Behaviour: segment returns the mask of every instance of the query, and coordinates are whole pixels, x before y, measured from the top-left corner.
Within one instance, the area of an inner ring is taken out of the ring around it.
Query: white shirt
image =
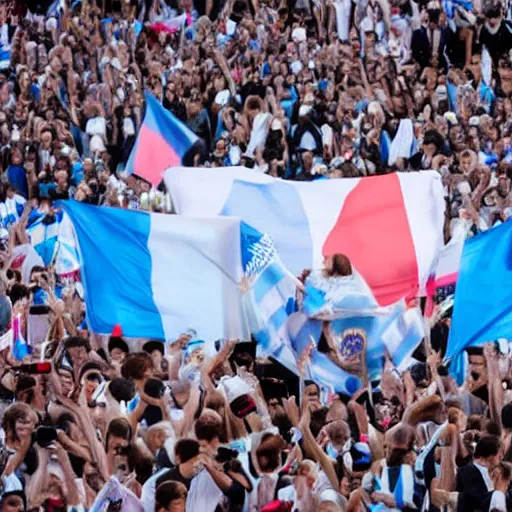
[[[169,468],[163,468],[156,473],[147,480],[142,487],[142,491],[140,500],[145,512],[155,512],[155,503],[156,483],[158,479],[161,476],[169,470]]]
[[[104,118],[100,116],[93,118],[88,120],[86,126],[86,133],[91,136],[94,135],[98,135],[102,137],[106,137],[106,122]]]
[[[475,467],[479,470],[486,485],[488,491],[493,491],[494,489],[494,485],[490,477],[489,473],[488,468],[485,467],[475,462],[474,463]]]
[[[192,481],[186,504],[186,508],[187,512],[194,512],[198,511],[205,512],[214,512],[221,499],[223,494],[222,492],[215,483],[208,471],[203,469]]]

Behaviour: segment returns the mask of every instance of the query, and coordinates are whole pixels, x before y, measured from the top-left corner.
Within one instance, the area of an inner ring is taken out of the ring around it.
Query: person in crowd
[[[260,358],[253,342],[202,340],[191,328],[175,340],[126,338],[113,310],[113,330],[98,334],[89,330],[79,267],[61,271],[52,231],[65,231],[66,219],[55,201],[68,199],[101,206],[167,212],[172,208],[164,184],[151,184],[126,169],[146,111],[146,93],[200,139],[183,163],[202,168],[238,166],[285,180],[306,181],[357,178],[390,173],[438,171],[446,199],[445,241],[469,238],[507,220],[512,215],[512,74],[512,11],[509,4],[497,1],[332,0],[307,2],[302,0],[68,0],[0,1],[0,281],[2,322],[7,332],[14,317],[28,349],[21,355],[0,338],[0,512],[266,512],[357,512],[397,510],[508,512],[512,509],[512,356],[492,343],[466,349],[467,369],[462,385],[456,384],[445,356],[453,306],[434,319],[430,335],[404,366],[396,367],[383,353],[384,369],[374,380],[364,360],[368,342],[363,332],[339,333],[337,321],[344,316],[346,291],[363,293],[364,284],[346,254],[327,255],[322,269],[308,269],[297,280],[297,309],[322,325],[318,351],[362,387],[338,394],[317,379],[294,374],[274,360]],[[367,302],[364,309],[378,311],[379,304]]]

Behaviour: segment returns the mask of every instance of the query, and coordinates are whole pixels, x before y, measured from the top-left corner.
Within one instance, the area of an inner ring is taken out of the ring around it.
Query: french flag
[[[193,219],[170,215],[88,205],[75,201],[58,201],[57,205],[68,214],[73,224],[78,242],[86,304],[87,324],[94,333],[110,334],[116,324],[122,325],[124,336],[172,341],[190,328],[194,328],[202,339],[213,341],[220,338],[250,339],[250,335],[245,322],[239,285],[243,276],[240,219],[223,217]]]
[[[146,109],[143,121],[126,165],[127,174],[136,174],[156,186],[160,183],[164,171],[170,167],[182,165],[184,156],[199,139],[189,128],[163,107],[152,94],[145,93]]]
[[[349,179],[319,180],[311,182],[291,182],[273,178],[242,167],[209,169],[177,168],[167,170],[164,177],[176,214],[194,216],[228,215],[238,217],[260,232],[270,235],[285,266],[295,275],[300,275],[303,269],[321,269],[324,256],[339,253],[347,255],[369,286],[379,305],[389,305],[405,297],[414,297],[425,294],[427,281],[434,272],[443,243],[443,231],[445,203],[440,175],[432,171],[417,173],[398,173],[381,176]]]

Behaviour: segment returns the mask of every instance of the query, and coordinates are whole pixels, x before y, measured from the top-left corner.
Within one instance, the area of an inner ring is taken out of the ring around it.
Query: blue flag
[[[512,338],[512,288],[506,284],[512,281],[512,222],[507,222],[466,241],[463,249],[454,301],[454,309],[446,356],[450,360],[462,353],[466,347],[481,345],[488,341],[494,341],[500,338]]]

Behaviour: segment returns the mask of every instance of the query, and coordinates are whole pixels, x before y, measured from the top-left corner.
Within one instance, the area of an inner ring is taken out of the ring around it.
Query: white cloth
[[[299,148],[308,151],[315,151],[317,148],[317,144],[315,139],[312,134],[308,131],[305,131],[301,138],[299,146]]]
[[[89,119],[86,124],[86,133],[91,136],[98,135],[102,137],[106,137],[106,122],[104,118],[100,116],[93,118]]]
[[[388,162],[389,165],[393,165],[398,158],[411,158],[411,150],[414,138],[412,119],[401,119],[397,132],[391,144]]]
[[[144,512],[155,512],[155,501],[156,483],[159,478],[170,469],[168,468],[164,468],[159,471],[153,475],[143,484],[142,488],[141,499],[140,499]]]
[[[348,41],[349,37],[350,24],[350,20],[351,0],[335,0],[333,4],[335,10],[336,20],[336,25],[337,29],[338,37],[341,41]]]
[[[402,465],[400,471],[400,477],[402,480],[401,490],[397,489],[398,485],[395,488],[394,492],[391,492],[389,482],[389,476],[387,464],[385,462],[382,467],[381,482],[381,492],[394,495],[393,494],[401,491],[401,500],[404,505],[409,508],[416,509],[413,499],[414,495],[414,475],[413,468],[408,465]],[[388,509],[397,511],[400,509]]]
[[[230,92],[228,89],[224,89],[216,94],[214,101],[214,103],[218,104],[219,106],[223,107],[229,103],[230,97]]]
[[[491,502],[489,507],[489,511],[493,511],[496,510],[500,512],[507,512],[507,507],[505,494],[501,491],[494,491],[492,495]]]
[[[30,243],[14,246],[11,262],[11,268],[21,271],[23,284],[28,284],[30,280],[30,275],[31,271],[34,266],[45,266],[42,259],[32,246]]]
[[[118,479],[113,475],[97,496],[95,501],[89,511],[90,512],[100,512],[104,510],[108,502],[122,500],[120,512],[144,512],[143,506],[136,496],[129,490],[121,485]]]
[[[203,470],[192,480],[186,503],[186,512],[193,512],[199,511],[203,512],[214,512],[221,499],[223,494],[213,480],[210,474],[205,470]]]
[[[485,46],[482,51],[481,59],[481,63],[482,79],[485,84],[489,86],[491,82],[492,74],[492,61],[489,52]]]
[[[249,157],[253,157],[256,150],[264,145],[268,134],[269,126],[269,122],[272,114],[260,112],[256,116],[254,120],[249,143],[245,154]]]

